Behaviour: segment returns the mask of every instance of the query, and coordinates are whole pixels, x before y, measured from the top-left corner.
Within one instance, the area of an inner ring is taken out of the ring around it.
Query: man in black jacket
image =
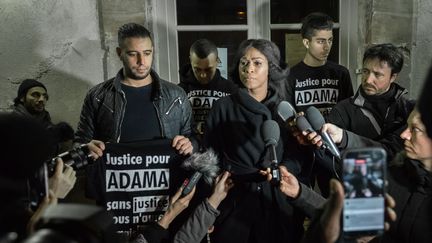
[[[385,148],[389,161],[393,158],[397,152],[403,150],[403,141],[399,136],[402,131],[406,128],[408,117],[413,108],[414,103],[406,98],[407,90],[394,82],[402,68],[403,64],[403,54],[393,44],[378,44],[367,49],[363,57],[362,82],[361,86],[353,97],[343,100],[334,107],[327,118],[327,120],[330,124],[325,124],[323,129],[327,131],[341,150],[350,148],[371,146]],[[319,158],[319,162],[327,168],[332,168],[333,160],[327,156],[320,150],[317,154]],[[317,134],[311,133],[307,135],[311,140]],[[313,143],[319,141],[316,136]],[[335,125],[342,129],[336,129],[332,124]],[[328,129],[329,126],[334,129]]]
[[[192,107],[196,133],[200,135],[204,134],[204,125],[208,114],[214,102],[220,98],[231,94],[235,90],[236,86],[234,83],[224,78],[217,67],[219,62],[218,51],[216,45],[212,42],[206,39],[200,39],[195,41],[190,48],[190,63],[183,66],[180,70],[180,81],[179,86],[183,88],[187,94]]]
[[[187,100],[185,92],[175,85],[160,78],[152,68],[154,49],[153,42],[149,31],[143,26],[133,23],[128,23],[119,28],[117,53],[124,67],[117,73],[116,77],[99,84],[89,91],[85,99],[75,137],[75,142],[88,144],[94,158],[101,156],[104,149],[104,142],[130,142],[146,140],[157,138],[167,138],[173,140],[172,145],[179,153],[184,155],[192,153],[193,146],[188,137],[192,132],[191,126],[192,122],[191,106]]]

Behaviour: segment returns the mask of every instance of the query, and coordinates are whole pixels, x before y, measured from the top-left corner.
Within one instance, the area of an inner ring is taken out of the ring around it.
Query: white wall
[[[1,0],[0,11],[0,110],[8,110],[13,103],[20,81],[27,78],[35,78],[46,85],[50,97],[47,107],[54,121],[68,121],[71,125],[76,126],[84,97],[88,89],[95,84],[103,81],[103,53],[101,46],[97,5],[96,0]]]

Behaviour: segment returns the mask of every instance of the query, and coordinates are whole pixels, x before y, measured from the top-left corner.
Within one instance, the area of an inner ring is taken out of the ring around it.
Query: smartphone
[[[384,232],[385,212],[385,194],[386,168],[386,151],[380,148],[362,148],[360,149],[350,149],[345,152],[342,157],[343,167],[343,182],[345,193],[343,212],[342,216],[344,236],[349,237],[372,235],[379,235]]]

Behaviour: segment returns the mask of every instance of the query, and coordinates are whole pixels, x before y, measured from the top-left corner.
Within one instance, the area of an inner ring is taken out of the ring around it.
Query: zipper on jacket
[[[97,102],[99,102],[100,103],[112,113],[114,113],[114,111],[104,103],[98,98],[95,98]]]
[[[177,102],[181,105],[182,103],[181,97],[177,97],[171,104],[165,114],[168,115],[174,106]]]
[[[121,90],[122,97],[124,101],[123,108],[122,106],[122,111],[120,115],[121,116],[120,119],[119,126],[117,128],[118,133],[117,142],[118,143],[120,142],[121,132],[121,128],[124,117],[125,110],[127,103],[126,96],[125,98],[125,93]]]
[[[162,122],[162,117],[160,116],[160,112],[155,103],[153,101],[152,103],[156,111],[157,117],[158,117],[158,121],[160,126],[161,132],[161,137],[165,138],[163,137],[165,137],[165,133],[164,128]]]

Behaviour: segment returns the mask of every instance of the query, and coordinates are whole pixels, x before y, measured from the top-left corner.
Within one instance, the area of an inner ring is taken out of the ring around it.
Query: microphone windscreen
[[[296,124],[297,128],[301,131],[312,131],[314,130],[311,125],[306,118],[307,117],[301,116],[300,116],[296,118]]]
[[[265,120],[261,127],[261,131],[263,139],[266,145],[266,146],[273,145],[277,146],[276,145],[279,140],[280,136],[280,131],[279,126],[276,121],[272,120]]]
[[[215,177],[219,174],[219,164],[218,166],[219,161],[217,156],[212,149],[208,149],[206,152],[200,153],[194,153],[182,163],[182,167],[187,170],[196,171],[202,173],[202,177],[206,182],[207,184],[212,185]]]
[[[289,118],[294,116],[296,113],[295,109],[293,107],[290,103],[286,101],[281,101],[277,107],[277,112],[280,118],[284,121],[288,120]]]
[[[306,114],[307,118],[314,130],[319,131],[324,124],[325,122],[324,118],[320,112],[316,107],[312,106],[306,110]]]

